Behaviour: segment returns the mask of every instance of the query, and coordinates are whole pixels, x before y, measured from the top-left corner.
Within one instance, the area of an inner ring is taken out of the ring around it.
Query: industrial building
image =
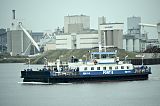
[[[160,43],[160,23],[158,23],[157,26],[158,37],[159,45]]]
[[[6,29],[0,29],[0,53],[6,52],[7,48],[6,45],[7,47],[7,34]]]
[[[43,36],[43,32],[33,32],[31,33],[33,40],[34,38],[34,41],[38,43],[39,41],[40,43],[40,40]]]
[[[77,49],[81,49],[90,48],[98,47],[99,37],[97,33],[93,34],[77,34],[76,39],[76,41]]]
[[[146,34],[143,34],[142,36],[141,31],[141,26],[139,25],[141,22],[141,17],[128,17],[127,20],[127,35],[126,33],[123,37],[123,49],[125,49],[127,51],[133,51],[138,52],[142,50],[142,48],[145,48]]]
[[[38,43],[41,48],[44,48],[44,51],[52,50],[56,50],[56,40],[55,33],[51,33],[53,32],[51,30],[47,30],[45,31],[44,31],[42,36],[39,42]]]
[[[31,31],[27,30],[23,27],[22,22],[17,19],[16,20],[15,10],[12,10],[12,14],[13,18],[12,16],[11,30],[8,30],[7,33],[7,52],[9,52],[12,56],[21,55],[30,55],[31,47],[32,45],[35,46],[38,51],[40,51],[40,49],[38,45],[34,40],[31,35]],[[35,49],[34,50],[35,52]]]
[[[76,45],[75,40],[76,42],[76,33],[72,33],[74,34],[61,35],[57,35],[56,38],[56,49],[76,49]]]
[[[56,49],[79,49],[98,47],[98,45],[99,39],[97,30],[90,29],[90,17],[85,15],[73,15],[69,16],[69,15],[64,17],[64,33],[58,33],[59,29],[59,27],[57,32],[56,30]]]
[[[126,33],[123,37],[123,49],[125,49],[127,51],[142,52],[146,49],[146,47],[150,46],[151,45],[158,45],[158,42],[157,42],[160,37],[160,35],[157,36],[159,36],[158,39],[148,39],[148,34],[144,31],[144,27],[152,27],[157,28],[157,29],[159,33],[159,29],[158,25],[160,24],[155,25],[153,24],[147,24],[141,23],[141,18],[139,17],[128,17],[127,20],[127,35]]]
[[[98,17],[98,30],[99,38],[99,42],[101,42],[101,44],[104,44],[104,39],[103,41],[104,37],[103,39],[104,35],[103,37],[104,31],[102,30],[100,30],[100,25],[102,24],[106,24],[106,17],[102,16],[103,17]]]
[[[52,50],[56,50],[56,43],[55,39],[51,39],[47,42],[46,43],[44,47],[44,51]]]
[[[135,35],[126,34],[122,37],[124,38],[123,41],[123,48],[127,51],[132,51],[139,52],[141,50],[143,49],[141,48],[145,49],[145,44],[146,40],[145,39],[147,38],[144,37],[144,40],[139,38],[140,37],[136,37]]]
[[[12,56],[21,55],[26,54],[24,55],[29,55],[30,53],[30,47],[31,43],[29,39],[25,33],[24,34],[23,30],[9,30],[11,31],[7,31],[7,52],[11,53]]]
[[[64,33],[80,33],[84,31],[85,30],[91,29],[90,28],[90,17],[85,15],[73,15],[69,16],[70,15],[64,17]]]
[[[140,36],[141,30],[141,26],[138,24],[141,23],[141,17],[137,17],[133,16],[134,17],[128,17],[127,20],[127,30],[129,34],[136,36]]]
[[[100,35],[99,35],[101,39],[101,42],[102,40],[104,46],[110,46],[119,47],[117,48],[122,49],[123,47],[123,27],[124,23],[104,23],[106,24],[101,24],[99,25],[99,29]]]
[[[80,49],[91,48],[98,47],[98,33],[85,34],[81,34],[71,33],[73,34],[63,35],[57,35],[56,38],[56,49]]]
[[[149,48],[151,48],[155,46],[158,47],[159,46],[159,42],[158,39],[147,39],[146,44],[146,49]]]
[[[30,53],[30,47],[31,43],[29,39],[22,29],[20,27],[20,22],[16,19],[15,10],[12,10],[12,17],[11,30],[9,30],[11,29],[7,30],[7,52],[11,54],[12,56],[21,55],[29,55]],[[31,34],[31,31],[30,32]]]

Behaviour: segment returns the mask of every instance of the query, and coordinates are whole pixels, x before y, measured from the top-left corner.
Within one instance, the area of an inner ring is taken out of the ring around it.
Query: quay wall
[[[143,59],[143,64],[146,65],[151,65],[160,64],[160,58],[149,58],[147,59]],[[142,59],[128,59],[130,60],[132,64],[137,65],[141,65],[142,63]]]

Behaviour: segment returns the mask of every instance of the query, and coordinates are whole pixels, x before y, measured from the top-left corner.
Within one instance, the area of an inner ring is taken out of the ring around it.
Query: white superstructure
[[[98,34],[93,34],[95,33],[91,34],[81,34],[71,33],[73,34],[60,35],[56,35],[56,49],[80,49],[91,48],[98,47],[98,40],[99,42],[98,38]]]
[[[119,47],[117,48],[122,49],[123,47],[123,27],[124,23],[108,23],[104,24],[100,24],[99,27],[99,31],[101,35],[100,36],[101,39],[100,39],[104,46],[110,46]]]
[[[69,16],[70,15],[64,17],[64,33],[78,33],[83,31],[84,30],[90,29],[90,17],[85,15],[73,15]]]

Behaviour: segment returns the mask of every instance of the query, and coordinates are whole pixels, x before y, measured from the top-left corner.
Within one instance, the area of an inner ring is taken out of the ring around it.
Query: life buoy
[[[92,61],[94,62],[94,66],[95,64],[96,66],[97,62],[96,60]]]

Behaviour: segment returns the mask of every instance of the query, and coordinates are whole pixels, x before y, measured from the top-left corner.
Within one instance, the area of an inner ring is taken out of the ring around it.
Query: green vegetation
[[[83,49],[79,50],[54,50],[48,51],[41,55],[35,58],[33,62],[32,60],[32,63],[36,63],[37,64],[38,63],[43,64],[45,60],[43,59],[46,58],[47,58],[47,60],[52,62],[55,61],[60,58],[62,61],[67,61],[73,56],[77,58],[85,59],[86,58],[82,55],[86,55],[89,56],[89,52],[88,51],[90,50],[86,49],[81,50]]]
[[[86,55],[88,60],[90,56],[90,53],[88,52],[95,52],[99,50],[97,49],[77,49],[75,50],[51,50],[44,53],[38,56],[30,58],[31,63],[34,64],[44,64],[45,60],[44,58],[45,58],[49,61],[47,62],[54,62],[58,59],[60,58],[63,61],[67,61],[73,56],[79,59],[86,60],[86,56],[85,58]],[[6,53],[4,54],[0,54],[0,63],[28,63],[28,58],[30,57],[24,56],[9,56],[11,55]],[[135,57],[136,53],[131,52],[127,52],[123,50],[118,49],[117,52],[117,56],[120,57],[120,58],[122,61],[127,54],[129,59],[130,59]],[[113,49],[112,50],[117,50],[115,49],[117,48]],[[110,50],[107,51],[111,51],[111,48]]]
[[[27,56],[12,56],[8,53],[0,53],[0,63],[25,63],[26,61]]]
[[[43,54],[39,56],[34,58],[32,62],[32,63],[37,64],[43,64],[45,60],[44,58],[48,58],[46,59],[50,62],[53,62],[60,58],[63,61],[67,61],[73,56],[79,59],[85,60],[87,58],[85,57],[86,55],[88,60],[90,55],[89,51],[92,52],[98,51],[98,49],[77,49],[75,50],[54,50],[48,51]],[[119,50],[118,48],[117,52],[117,56],[120,57],[121,60],[125,60],[124,59],[127,54],[129,59],[130,59],[135,57],[136,53],[131,52],[127,52],[123,50]]]

